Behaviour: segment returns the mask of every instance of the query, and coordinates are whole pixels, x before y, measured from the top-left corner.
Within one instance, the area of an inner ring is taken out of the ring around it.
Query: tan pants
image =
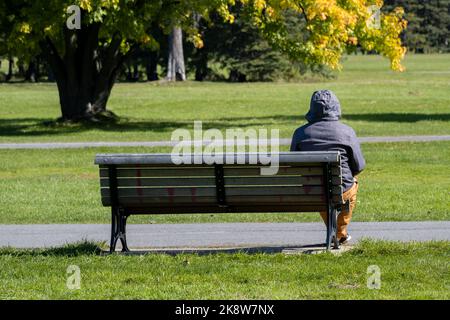
[[[348,191],[344,192],[343,196],[344,202],[350,201],[350,210],[348,211],[344,210],[338,217],[337,226],[337,236],[338,240],[342,238],[347,236],[347,228],[351,220],[353,212],[356,206],[358,187],[358,180],[359,179],[355,178],[355,182],[352,187]],[[320,212],[320,214],[326,225],[328,216],[327,212]]]

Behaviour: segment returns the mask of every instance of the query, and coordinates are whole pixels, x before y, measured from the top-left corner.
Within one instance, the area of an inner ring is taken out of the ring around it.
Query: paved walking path
[[[166,224],[144,225],[129,225],[127,229],[129,246],[136,249],[143,248],[151,249],[162,248],[230,248],[245,247],[249,248],[262,247],[298,247],[324,243],[325,233],[325,226],[319,223],[216,223],[214,224]],[[104,241],[109,241],[110,231],[110,225],[79,225],[0,225],[0,247],[10,246],[17,248],[47,248],[86,240],[99,242]],[[352,243],[356,243],[363,238],[368,238],[398,241],[409,241],[450,240],[450,221],[429,221],[427,222],[356,222],[351,224],[350,231],[352,238]]]
[[[108,147],[174,147],[178,142],[168,141],[149,141],[147,142],[143,141],[141,142],[66,142],[68,143],[60,142],[38,143],[0,143],[0,149],[66,149],[85,148]],[[418,142],[441,141],[450,141],[450,135],[443,135],[441,136],[396,136],[374,137],[363,137],[359,139],[361,143],[394,142]],[[280,139],[280,146],[289,146],[291,143],[291,139]],[[243,144],[246,142],[241,140],[242,141],[237,141],[237,144]],[[204,141],[203,144],[205,145],[210,143],[210,141]],[[224,141],[227,145],[231,144],[231,141]]]

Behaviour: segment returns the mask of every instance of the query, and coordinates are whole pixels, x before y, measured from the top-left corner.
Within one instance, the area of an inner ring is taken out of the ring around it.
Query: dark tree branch
[[[306,11],[303,6],[302,4],[298,3],[298,6],[302,9],[304,18],[306,23],[309,24],[310,21],[309,20],[307,16]]]

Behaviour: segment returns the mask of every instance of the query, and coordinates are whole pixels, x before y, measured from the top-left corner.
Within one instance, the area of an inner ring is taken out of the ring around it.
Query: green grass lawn
[[[206,128],[274,128],[281,130],[281,137],[286,138],[302,123],[313,91],[322,88],[333,89],[341,99],[346,122],[355,128],[359,136],[413,135],[450,135],[450,55],[409,55],[405,61],[408,71],[401,74],[390,71],[386,60],[376,56],[350,56],[345,63],[345,70],[338,78],[319,82],[234,84],[189,82],[181,84],[119,84],[114,88],[109,107],[122,118],[119,123],[98,128],[78,125],[61,127],[45,125],[59,116],[58,95],[54,84],[14,84],[0,85],[0,142],[109,141],[132,141],[169,140],[174,129],[185,127],[192,130],[193,120],[204,120]],[[450,299],[449,264],[450,242],[400,243],[364,241],[351,251],[336,257],[329,253],[316,255],[252,254],[176,255],[148,255],[142,256],[100,255],[96,244],[83,244],[48,250],[28,250],[0,249],[0,299],[106,299],[115,298],[138,299]],[[92,163],[96,153],[123,152],[151,153],[171,151],[167,148],[98,148],[94,149],[26,150],[0,150],[0,224],[67,223],[110,223],[110,212],[100,204],[98,169]],[[368,167],[361,177],[360,193],[354,221],[391,221],[450,220],[450,177],[449,173],[450,142],[431,142],[427,143],[394,143],[362,144]],[[317,213],[303,214],[155,215],[130,218],[131,223],[257,222],[321,221]],[[80,290],[68,290],[66,286],[68,265],[80,266],[82,279]],[[370,290],[366,287],[369,265],[378,265],[381,270],[381,290]]]
[[[3,213],[0,217],[0,224],[57,223],[109,223],[110,216],[109,208],[103,208],[100,202],[98,168],[93,164],[95,153],[120,152],[170,152],[170,149],[126,148],[118,149],[99,148],[101,149],[33,150],[0,150],[0,199]],[[448,159],[450,159],[450,142],[430,142],[428,143],[395,143],[363,144],[363,151],[367,160],[367,169],[361,176],[359,199],[354,216],[354,221],[404,221],[427,220],[450,220],[450,180]],[[232,222],[269,221],[277,222],[300,221],[321,221],[317,214],[296,214],[248,214],[190,215],[166,215],[134,216],[129,219],[131,223]]]
[[[100,256],[95,245],[87,244],[57,249],[30,251],[7,249],[0,249],[0,266],[0,280],[1,286],[0,299],[230,299],[450,299],[449,262],[450,242],[401,243],[363,241],[355,249],[338,256],[328,253],[313,255],[257,254],[244,254],[181,255],[173,256],[156,254],[139,256],[114,255]],[[81,289],[69,290],[67,286],[67,268],[71,265],[79,266],[81,274]],[[379,266],[381,273],[381,289],[368,289],[367,284],[368,277],[367,268],[372,265]]]
[[[313,90],[328,88],[334,90],[342,102],[344,121],[354,127],[360,136],[450,134],[450,94],[450,55],[410,55],[405,59],[406,73],[396,73],[390,70],[387,60],[377,56],[351,56],[346,58],[343,71],[335,79],[295,83],[256,83],[240,84],[191,82],[172,84],[144,83],[115,85],[109,105],[110,109],[123,118],[119,123],[100,127],[78,126],[55,127],[43,124],[60,116],[56,85],[52,84],[0,84],[0,142],[81,141],[129,141],[170,140],[172,131],[181,127],[192,128],[194,120],[203,120],[206,128],[212,127],[222,129],[235,127],[248,128],[275,128],[281,130],[281,137],[286,138],[291,136],[295,128],[304,122],[303,116],[307,111]]]

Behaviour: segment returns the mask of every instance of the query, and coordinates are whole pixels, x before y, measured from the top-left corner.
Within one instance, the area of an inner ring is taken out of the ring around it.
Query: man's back
[[[340,151],[341,155],[343,180],[344,191],[350,189],[354,182],[354,177],[364,169],[365,165],[365,161],[361,151],[359,142],[353,129],[346,125],[339,122],[341,115],[340,103],[334,94],[327,90],[316,92],[313,96],[309,113],[306,116],[309,123],[297,129],[294,134],[291,147],[291,151]]]

